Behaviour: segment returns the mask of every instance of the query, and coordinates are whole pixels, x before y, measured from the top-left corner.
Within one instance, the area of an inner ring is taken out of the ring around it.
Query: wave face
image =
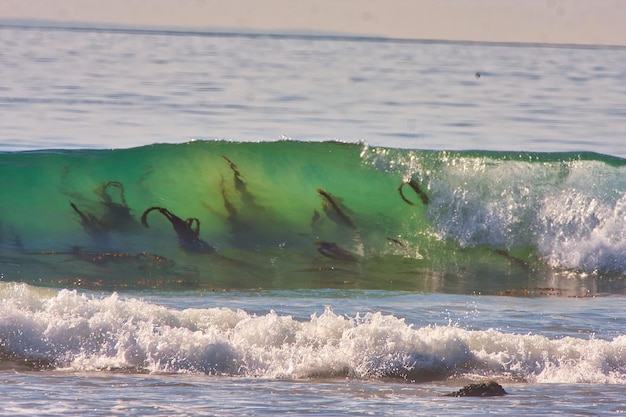
[[[395,149],[333,142],[307,143],[290,141],[255,143],[198,141],[177,145],[160,144],[132,149],[21,152],[0,154],[0,247],[3,279],[50,285],[82,285],[96,287],[177,287],[279,288],[356,285],[365,288],[429,289],[438,278],[452,276],[467,281],[493,276],[504,282],[509,276],[523,282],[529,277],[566,272],[623,278],[626,272],[626,160],[590,153],[448,152]]]
[[[329,308],[321,314],[312,314],[308,320],[271,312],[259,315],[223,307],[174,309],[133,298],[124,299],[116,294],[97,299],[68,289],[57,292],[21,284],[0,283],[0,291],[3,301],[0,307],[0,359],[21,368],[49,368],[79,371],[110,370],[138,372],[198,373],[216,375],[274,378],[393,378],[412,381],[427,381],[457,378],[495,377],[501,380],[537,382],[613,384],[626,384],[626,336],[619,335],[606,339],[567,337],[550,338],[542,335],[508,333],[498,330],[467,330],[453,324],[416,327],[395,316],[376,311],[352,316],[336,314]]]

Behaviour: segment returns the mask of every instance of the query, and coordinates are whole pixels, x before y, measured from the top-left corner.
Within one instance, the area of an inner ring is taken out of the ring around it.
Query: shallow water
[[[515,384],[508,388],[510,394],[506,397],[486,399],[480,398],[449,398],[440,396],[453,388],[439,385],[401,385],[379,381],[330,381],[316,380],[298,381],[251,379],[246,378],[230,379],[201,376],[188,376],[183,383],[180,376],[156,375],[108,375],[78,374],[42,375],[35,379],[29,374],[15,374],[2,377],[3,384],[20,388],[8,393],[18,395],[7,401],[1,415],[31,415],[34,408],[38,415],[181,415],[248,416],[285,414],[298,415],[410,416],[418,414],[429,415],[508,415],[512,412],[535,416],[553,416],[555,409],[573,416],[622,414],[625,410],[623,403],[623,385],[590,386],[581,392],[577,385],[557,384]],[[42,391],[54,398],[42,398]],[[310,389],[313,384],[316,388],[315,393]]]
[[[3,218],[0,279],[30,283],[0,282],[0,391],[4,400],[1,415],[274,415],[278,413],[336,415],[555,415],[602,415],[626,413],[622,397],[626,378],[624,288],[623,182],[618,168],[626,154],[623,138],[626,54],[625,48],[421,42],[363,39],[149,32],[137,30],[67,30],[0,26],[0,145],[3,161],[34,157],[12,151],[51,149],[124,148],[194,139],[222,139],[252,142],[290,138],[301,141],[365,141],[368,154],[359,161],[380,169],[381,158],[421,149],[552,152],[598,152],[606,163],[571,163],[559,189],[545,175],[551,164],[449,164],[447,170],[411,171],[430,186],[429,220],[433,242],[463,249],[449,252],[456,266],[441,273],[413,271],[423,285],[400,288],[362,285],[349,268],[335,270],[332,280],[304,280],[288,273],[269,287],[206,286],[186,288],[99,289],[76,279],[90,270],[68,254],[53,268],[35,263],[18,248],[8,222],[46,205],[69,211],[51,222],[30,223],[34,231],[58,229],[51,238],[39,239],[38,257],[69,235],[88,243],[67,205],[68,189],[59,189],[64,204],[36,200],[36,192],[60,181],[54,174],[29,184],[32,196],[19,187],[29,170],[18,164],[21,175],[3,174],[1,213],[17,194],[37,202]],[[450,398],[441,395],[485,378],[497,379],[510,395],[490,399]],[[102,180],[97,164],[85,164],[83,173],[68,177],[86,202],[97,200],[91,191]],[[536,255],[524,259],[522,275],[518,262],[501,255],[518,241],[533,243]],[[44,172],[58,172],[51,153],[36,164]],[[104,274],[104,280],[116,280],[129,270],[115,267]],[[173,260],[192,259],[175,247],[166,250]],[[55,283],[42,280],[60,270],[66,275]],[[496,253],[473,251],[486,243],[496,246]],[[315,191],[297,204],[321,202]],[[254,263],[260,256],[242,249],[241,256]],[[150,218],[162,236],[172,231]],[[441,209],[456,203],[455,217]],[[203,218],[203,233],[215,229]],[[224,161],[222,175],[233,175]],[[618,266],[607,273],[596,266]]]

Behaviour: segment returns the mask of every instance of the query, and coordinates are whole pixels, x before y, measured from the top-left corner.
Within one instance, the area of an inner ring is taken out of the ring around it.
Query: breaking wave
[[[130,149],[104,150],[60,150],[0,153],[0,270],[5,280],[47,284],[123,288],[132,287],[211,286],[235,288],[275,287],[280,288],[320,286],[336,286],[352,281],[365,288],[381,288],[391,281],[412,290],[421,276],[458,276],[482,279],[485,275],[514,276],[562,271],[623,277],[626,273],[626,160],[592,153],[446,152],[371,147],[363,144],[282,142],[248,143],[197,141],[178,145],[160,144]]]

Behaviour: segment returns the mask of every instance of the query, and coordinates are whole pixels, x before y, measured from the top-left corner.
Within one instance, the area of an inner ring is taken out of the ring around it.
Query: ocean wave
[[[337,286],[348,283],[367,288],[385,287],[392,281],[413,289],[422,276],[462,276],[481,279],[486,275],[517,276],[522,283],[530,272],[540,275],[562,271],[622,278],[626,273],[625,241],[626,160],[590,153],[441,152],[397,149],[334,142],[310,143],[288,141],[257,143],[198,141],[177,145],[155,145],[133,149],[18,152],[0,154],[0,174],[5,180],[0,187],[0,248],[4,280],[114,288],[196,286],[228,288]]]

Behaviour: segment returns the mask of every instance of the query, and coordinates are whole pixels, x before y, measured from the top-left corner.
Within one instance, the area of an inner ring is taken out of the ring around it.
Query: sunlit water
[[[555,415],[626,414],[623,397],[626,380],[626,317],[623,296],[583,289],[580,280],[567,281],[567,273],[529,297],[485,296],[474,284],[466,295],[342,289],[228,291],[140,291],[120,293],[51,289],[8,283],[0,283],[1,415],[275,415],[279,413],[335,415]],[[118,31],[69,30],[4,27],[0,29],[0,149],[7,151],[52,148],[123,148],[159,142],[184,142],[190,139],[274,140],[286,137],[299,140],[346,140],[398,148],[554,151],[592,151],[625,158],[626,50],[622,48],[566,47],[391,41],[387,40]],[[484,377],[498,380],[510,395],[492,399],[449,398],[441,395]],[[611,278],[623,287],[622,276]]]

